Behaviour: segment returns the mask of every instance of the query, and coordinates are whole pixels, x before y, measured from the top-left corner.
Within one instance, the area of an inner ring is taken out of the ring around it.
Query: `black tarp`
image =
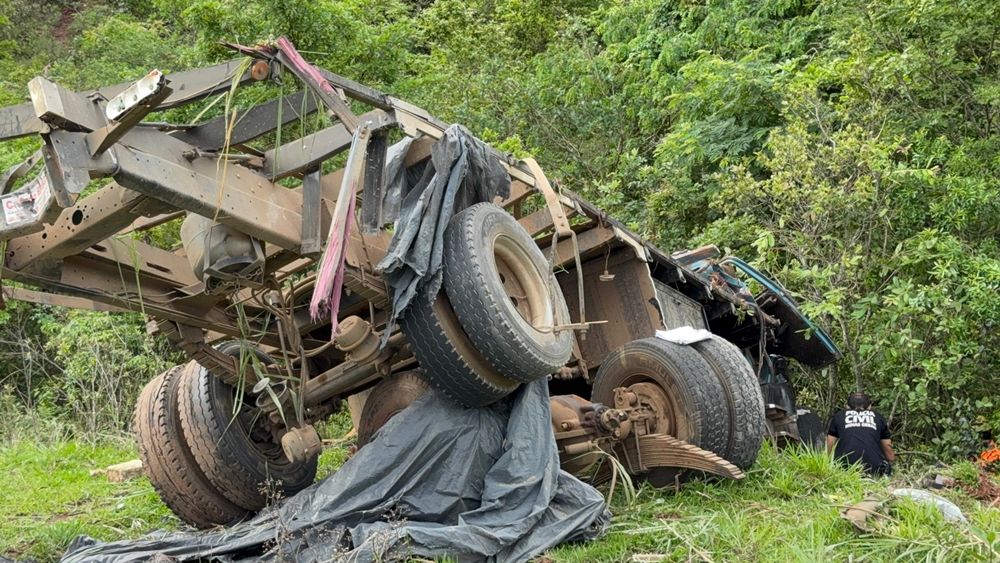
[[[64,557],[63,562],[142,562],[163,555],[182,560],[241,561],[380,561],[448,555],[459,561],[524,561],[563,542],[589,540],[601,535],[610,519],[600,492],[561,470],[550,420],[547,384],[544,379],[525,385],[510,397],[490,407],[469,410],[431,391],[386,424],[374,441],[359,450],[340,470],[250,521],[217,531],[156,534],[138,540],[99,544],[87,541],[77,542]]]
[[[500,162],[485,144],[460,125],[451,125],[432,147],[430,161],[424,165],[421,177],[411,188],[412,176],[401,172],[405,150],[391,150],[387,161],[386,196],[383,206],[387,217],[396,217],[395,231],[386,254],[376,267],[388,287],[392,300],[391,323],[403,312],[420,290],[426,287],[427,294],[436,294],[440,288],[445,228],[454,214],[476,203],[492,201],[496,197],[507,198],[510,192],[510,178]]]

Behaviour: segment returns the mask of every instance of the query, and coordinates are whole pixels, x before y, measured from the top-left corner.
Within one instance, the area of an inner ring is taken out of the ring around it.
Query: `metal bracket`
[[[581,341],[586,339],[587,330],[584,281],[578,241],[575,233],[572,229],[559,197],[550,184],[541,168],[534,159],[528,158],[523,160],[534,178],[534,185],[542,194],[552,218],[554,229],[553,240],[551,246],[554,258],[558,242],[560,237],[568,236],[572,240],[573,253],[577,275],[579,302],[579,323],[583,328],[578,329]]]
[[[570,323],[552,326],[552,331],[557,333],[566,330],[577,330],[584,331],[589,329],[592,325],[607,324],[608,320],[601,320],[597,321],[593,321],[577,323]]]
[[[361,213],[362,223],[362,231],[367,234],[376,233],[381,227],[383,222],[382,206],[385,189],[385,164],[388,147],[388,130],[374,131],[368,142],[365,166]]]
[[[40,151],[36,151],[27,159],[20,163],[11,166],[0,178],[0,193],[6,193],[11,186],[20,178],[27,174],[41,159],[42,155]]]
[[[110,121],[121,122],[126,115],[147,104],[166,87],[166,79],[163,73],[155,68],[145,76],[134,82],[107,102],[105,109],[105,116]]]
[[[322,203],[321,196],[322,192],[321,185],[321,169],[318,167],[304,174],[302,184],[302,234],[301,255],[308,256],[319,254],[322,249],[321,232],[321,207]]]
[[[147,115],[156,109],[172,92],[164,75],[158,70],[154,70],[128,87],[122,92],[109,101],[105,109],[105,114],[108,119],[115,122],[89,133],[86,140],[92,156],[96,156],[107,150]]]
[[[87,186],[92,178],[111,176],[118,172],[118,160],[113,150],[92,157],[88,149],[84,133],[73,133],[61,130],[55,130],[41,136],[46,144],[41,148],[52,183],[53,194],[58,205],[64,208],[73,205],[79,195]]]
[[[527,157],[524,161],[535,180],[534,185],[544,197],[548,209],[552,217],[556,234],[560,237],[571,236],[573,232],[566,214],[562,206],[559,196],[551,186],[541,168],[535,160]]]

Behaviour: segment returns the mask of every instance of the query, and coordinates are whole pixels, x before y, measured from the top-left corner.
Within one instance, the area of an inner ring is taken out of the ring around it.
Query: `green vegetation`
[[[845,361],[823,373],[796,373],[801,400],[824,414],[841,403],[848,390],[861,386],[873,394],[903,448],[957,460],[978,448],[983,431],[1000,435],[1000,306],[1000,3],[989,0],[710,0],[240,0],[63,0],[43,5],[27,0],[0,3],[0,104],[23,102],[28,79],[41,74],[78,90],[139,77],[153,66],[169,72],[231,57],[216,41],[252,43],[286,34],[315,62],[349,77],[383,88],[518,154],[534,154],[559,185],[582,193],[668,251],[713,242],[781,279],[845,351]],[[144,382],[177,360],[162,342],[147,336],[140,315],[81,312],[8,302],[0,317],[0,469],[15,477],[0,483],[0,530],[6,553],[51,557],[77,532],[104,538],[132,536],[175,523],[142,479],[119,487],[87,476],[87,471],[134,455],[117,441],[127,432],[134,395]],[[835,515],[840,506],[886,488],[836,469],[820,456],[768,454],[744,484],[697,485],[672,498],[644,490],[635,506],[618,505],[615,527],[607,539],[589,546],[561,548],[550,556],[559,561],[618,560],[629,552],[661,553],[672,559],[777,558],[811,560],[866,555],[873,559],[941,559],[997,558],[1000,515],[952,492],[974,521],[969,528],[944,524],[934,512],[904,502],[877,534],[859,538]],[[34,151],[34,139],[0,145],[0,169]],[[262,88],[234,105],[279,93]],[[156,242],[169,246],[177,234],[155,231]],[[31,445],[39,435],[53,437],[58,446]]]
[[[24,442],[0,450],[0,469],[6,477],[0,484],[0,512],[6,516],[0,527],[0,554],[15,558],[34,557],[44,561],[56,559],[74,538],[84,534],[103,539],[134,537],[161,527],[177,527],[177,519],[163,503],[145,477],[121,484],[110,483],[103,476],[91,476],[90,472],[133,458],[137,455],[132,444],[91,445],[63,442],[43,446],[32,442]]]
[[[936,509],[911,502],[892,502],[887,518],[869,534],[859,534],[838,514],[843,508],[868,496],[886,499],[888,486],[906,486],[921,473],[874,481],[862,478],[857,470],[845,470],[822,454],[793,451],[777,453],[768,447],[745,481],[694,483],[676,494],[641,487],[635,500],[629,503],[620,490],[612,504],[613,522],[607,536],[592,543],[562,546],[545,555],[548,562],[629,562],[633,555],[647,555],[651,561],[810,561],[839,560],[878,561],[915,560],[979,561],[1000,558],[1000,512],[969,496],[961,487],[940,493],[959,505],[971,522],[967,525],[946,523]],[[0,485],[0,513],[7,516],[0,524],[0,555],[8,557],[34,557],[43,562],[56,559],[75,536],[85,534],[105,541],[137,537],[157,529],[177,529],[182,525],[165,507],[144,477],[117,484],[89,472],[135,457],[134,447],[117,443],[94,445],[61,442],[48,445],[26,443],[0,449],[0,469],[7,477]],[[946,470],[967,487],[977,485],[978,469],[965,462]],[[344,462],[346,449],[337,447],[326,450],[321,459],[321,474],[327,474]]]
[[[18,559],[31,557],[41,561],[57,560],[74,538],[84,535],[105,541],[138,537],[156,530],[174,530],[185,526],[162,501],[144,476],[122,483],[110,483],[101,472],[108,466],[137,458],[138,452],[130,439],[106,439],[90,444],[58,438],[36,437],[32,440],[23,440],[12,446],[0,446],[0,471],[5,477],[0,483],[0,513],[5,517],[0,523],[0,556]],[[336,438],[336,446],[327,448],[320,457],[317,477],[322,478],[332,473],[346,461],[353,440],[341,438],[351,429],[350,417],[345,411],[333,417],[319,429],[322,435]]]
[[[991,392],[1000,385],[1000,309],[994,305],[1000,290],[1000,75],[996,39],[1000,29],[1000,4],[986,0],[892,0],[874,3],[857,0],[721,0],[716,2],[560,0],[390,1],[161,0],[150,4],[125,0],[66,1],[41,9],[26,0],[9,0],[0,10],[0,103],[24,100],[26,80],[39,73],[78,89],[135,78],[152,66],[171,71],[230,57],[218,40],[250,43],[286,34],[317,63],[415,102],[448,120],[459,121],[505,150],[534,154],[562,185],[586,195],[668,250],[712,242],[759,265],[786,284],[847,353],[843,363],[824,374],[798,374],[803,399],[823,414],[838,405],[847,391],[859,384],[873,393],[905,447],[961,456],[978,447],[981,431],[1000,432],[1000,410]],[[143,336],[137,316],[71,313],[47,307],[12,305],[0,320],[1,391],[7,402],[90,433],[126,431],[125,411],[137,387],[167,364],[162,347]],[[84,397],[95,367],[113,374],[116,384],[102,413]],[[0,166],[11,164],[31,151],[34,141],[23,140],[0,147]],[[92,353],[101,360],[77,358],[75,352]],[[278,95],[272,87],[251,97]]]
[[[845,469],[824,454],[800,450],[777,452],[767,446],[758,462],[743,482],[703,482],[687,486],[674,496],[643,487],[633,505],[621,501],[611,506],[615,516],[609,535],[603,539],[586,545],[560,547],[548,555],[555,561],[629,561],[634,554],[652,554],[668,561],[901,561],[972,561],[1000,557],[1000,514],[958,490],[940,493],[959,505],[971,522],[967,527],[946,523],[935,508],[906,501],[889,502],[888,518],[876,525],[870,534],[859,534],[839,515],[843,509],[865,498],[888,499],[888,488],[909,486],[921,473],[917,471],[890,479],[867,480],[855,469]]]

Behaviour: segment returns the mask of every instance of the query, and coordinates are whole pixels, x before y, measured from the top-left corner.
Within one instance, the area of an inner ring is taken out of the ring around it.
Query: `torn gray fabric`
[[[449,556],[458,561],[523,562],[563,542],[592,540],[602,534],[611,518],[600,492],[561,470],[551,422],[547,384],[544,379],[525,385],[511,397],[487,408],[465,409],[432,390],[386,424],[371,443],[362,448],[334,474],[247,522],[217,531],[154,534],[138,540],[109,543],[75,542],[62,561],[113,563],[145,561],[160,554],[182,561],[201,560],[232,562],[255,561],[290,561],[309,563],[324,561],[366,562]]]
[[[431,158],[418,182],[403,195],[394,234],[385,256],[376,267],[388,287],[392,302],[392,311],[389,328],[383,332],[388,335],[395,319],[399,317],[422,288],[427,287],[428,294],[433,295],[440,290],[444,234],[449,220],[456,213],[476,203],[491,201],[498,196],[505,198],[510,194],[510,179],[505,169],[485,144],[460,125],[451,125],[431,149]]]
[[[409,186],[416,183],[419,178],[410,179],[405,163],[406,156],[415,138],[407,136],[401,141],[390,146],[387,152],[384,176],[385,189],[383,194],[382,209],[382,217],[384,224],[393,223],[398,219],[401,202],[408,191]]]

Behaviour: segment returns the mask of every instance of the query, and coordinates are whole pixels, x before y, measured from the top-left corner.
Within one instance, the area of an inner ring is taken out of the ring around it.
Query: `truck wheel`
[[[568,324],[569,314],[565,299],[548,263],[536,243],[515,218],[498,206],[483,202],[466,209],[452,218],[445,235],[444,286],[457,318],[475,347],[501,375],[522,382],[529,382],[555,372],[569,360],[572,350],[572,331],[553,331],[554,325]]]
[[[731,413],[721,384],[706,361],[692,348],[655,338],[647,338],[630,342],[607,356],[595,376],[591,401],[614,406],[614,388],[626,387],[637,395],[640,406],[652,414],[652,433],[666,434],[721,455],[728,443]],[[674,468],[656,468],[643,476],[654,486],[668,486],[684,471]]]
[[[177,403],[181,366],[176,366],[155,378],[146,385],[139,397],[135,408],[134,429],[144,470],[154,488],[167,506],[183,521],[198,528],[205,528],[233,523],[248,515],[247,511],[230,502],[220,494],[201,471],[185,441],[179,418]]]
[[[695,343],[694,347],[708,363],[721,383],[725,393],[730,417],[729,439],[724,450],[718,454],[744,471],[752,466],[757,457],[764,436],[765,428],[764,405],[759,382],[750,364],[737,347],[719,336],[712,335],[711,339]]]
[[[362,447],[371,441],[377,431],[391,418],[406,408],[428,390],[428,383],[415,371],[406,371],[389,376],[375,386],[367,398],[359,420],[357,442],[358,446]]]
[[[274,500],[275,492],[284,497],[293,495],[311,484],[315,477],[317,462],[315,457],[305,462],[292,462],[285,457],[281,445],[275,442],[270,431],[262,424],[264,417],[247,396],[237,406],[236,390],[193,360],[185,366],[182,375],[179,403],[182,425],[195,459],[211,483],[230,501],[247,510],[256,511],[265,507],[269,499]],[[239,353],[240,343],[228,343],[219,350],[232,356]]]
[[[825,448],[827,429],[822,420],[818,415],[810,410],[800,408],[797,415],[796,424],[802,444],[809,448],[821,451]]]
[[[410,345],[412,351],[422,369],[429,384],[460,404],[469,407],[479,407],[488,405],[504,397],[516,389],[519,383],[497,373],[478,353],[471,343],[455,317],[447,298],[442,291],[431,302],[426,295],[419,295],[413,300],[400,319],[400,326]]]

